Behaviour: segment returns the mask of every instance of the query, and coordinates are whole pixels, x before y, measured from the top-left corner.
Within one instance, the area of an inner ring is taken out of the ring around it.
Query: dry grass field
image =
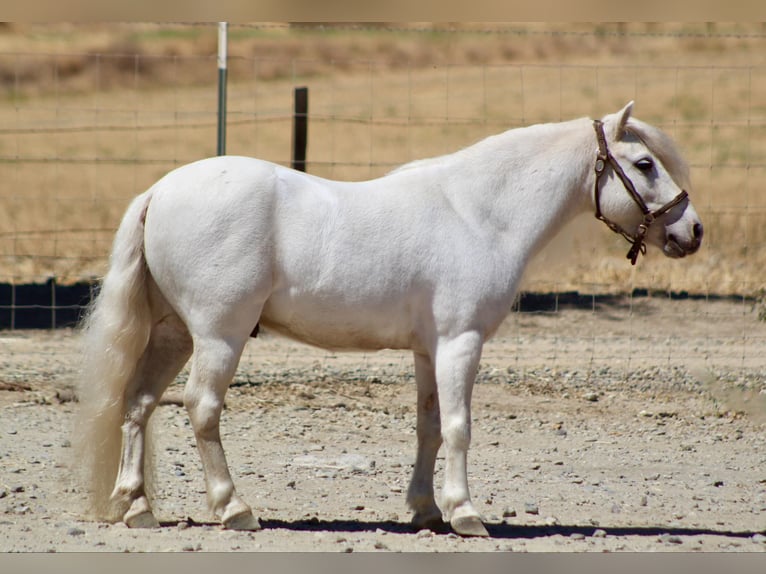
[[[310,88],[308,171],[322,176],[350,180],[379,176],[402,162],[455,150],[488,135],[516,126],[610,113],[634,98],[637,117],[662,126],[676,138],[692,165],[693,200],[706,225],[706,243],[700,253],[685,261],[668,261],[654,252],[635,269],[624,262],[625,243],[589,217],[576,221],[534,264],[527,277],[527,288],[546,291],[627,292],[636,287],[702,293],[754,295],[766,284],[766,197],[761,190],[766,170],[766,35],[762,24],[614,24],[471,24],[413,24],[386,28],[349,26],[316,28],[261,24],[230,27],[227,152],[290,162],[292,89],[303,84]],[[216,153],[216,26],[130,24],[62,25],[10,25],[0,30],[0,240],[1,282],[41,282],[54,275],[60,283],[101,276],[113,231],[128,201],[173,167]]]

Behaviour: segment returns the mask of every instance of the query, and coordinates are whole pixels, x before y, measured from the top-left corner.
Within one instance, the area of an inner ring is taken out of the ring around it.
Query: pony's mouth
[[[687,242],[683,243],[672,233],[667,235],[665,243],[663,247],[663,251],[665,255],[671,258],[681,258],[694,253],[698,250],[701,244],[702,234],[702,226],[699,224],[695,224],[693,230],[692,238]]]
[[[682,258],[687,255],[687,251],[682,248],[674,237],[670,235],[664,245],[663,249],[663,253],[667,256],[671,258]]]

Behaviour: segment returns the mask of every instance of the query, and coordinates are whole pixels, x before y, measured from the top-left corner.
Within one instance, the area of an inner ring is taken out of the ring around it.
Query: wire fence
[[[239,24],[230,26],[227,153],[260,157],[288,166],[291,152],[292,90],[300,84],[310,88],[307,172],[347,181],[375,177],[407,161],[454,151],[488,135],[514,127],[583,116],[600,117],[635,99],[637,116],[670,132],[689,158],[695,187],[691,196],[706,226],[706,243],[700,254],[678,263],[653,252],[636,270],[625,263],[623,243],[591,220],[577,220],[532,264],[523,289],[536,293],[582,293],[600,297],[618,294],[663,293],[669,296],[728,297],[757,304],[766,281],[766,196],[762,192],[766,163],[766,32],[758,23],[721,29],[713,25],[517,25],[411,26]],[[216,96],[215,26],[207,24],[118,25],[106,30],[112,42],[74,49],[0,51],[0,162],[3,173],[0,192],[0,327],[20,328],[40,315],[49,326],[71,325],[105,267],[111,239],[128,201],[172,168],[216,153]]]

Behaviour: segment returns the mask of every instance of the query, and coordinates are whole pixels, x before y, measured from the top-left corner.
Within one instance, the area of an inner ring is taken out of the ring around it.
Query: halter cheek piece
[[[680,203],[689,195],[684,189],[672,200],[658,209],[651,211],[636,190],[633,184],[614,157],[608,149],[602,121],[594,120],[593,124],[596,133],[599,149],[595,165],[596,178],[594,187],[595,209],[595,217],[606,224],[611,230],[623,236],[632,246],[628,252],[627,257],[635,266],[639,252],[645,254],[646,250],[645,237],[652,223],[659,217]],[[621,180],[626,190],[642,211],[643,218],[637,229],[635,235],[628,232],[615,222],[608,219],[602,214],[600,204],[600,181],[605,172],[607,162]]]

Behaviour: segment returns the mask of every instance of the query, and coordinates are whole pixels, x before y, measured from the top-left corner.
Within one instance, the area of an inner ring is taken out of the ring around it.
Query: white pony
[[[688,169],[669,138],[657,129],[631,118],[632,103],[597,122],[586,118],[510,130],[449,155],[411,163],[378,179],[353,183],[330,181],[263,161],[241,157],[213,157],[173,170],[131,203],[116,234],[107,274],[85,324],[85,360],[79,393],[81,408],[77,438],[95,517],[123,521],[132,528],[158,525],[149,502],[146,426],[160,396],[191,356],[191,371],[184,394],[204,471],[209,505],[225,528],[257,530],[261,524],[234,488],[219,435],[219,422],[225,395],[247,340],[259,326],[310,344],[333,349],[412,349],[417,383],[417,454],[407,498],[416,528],[437,528],[447,519],[454,531],[464,535],[488,535],[468,494],[467,457],[471,433],[470,397],[483,345],[509,313],[526,263],[567,220],[588,209],[634,244],[628,257],[634,262],[647,243],[660,248],[668,257],[682,257],[699,249],[703,227],[688,198]],[[435,460],[440,446],[445,448],[444,486],[438,506],[433,487]]]

